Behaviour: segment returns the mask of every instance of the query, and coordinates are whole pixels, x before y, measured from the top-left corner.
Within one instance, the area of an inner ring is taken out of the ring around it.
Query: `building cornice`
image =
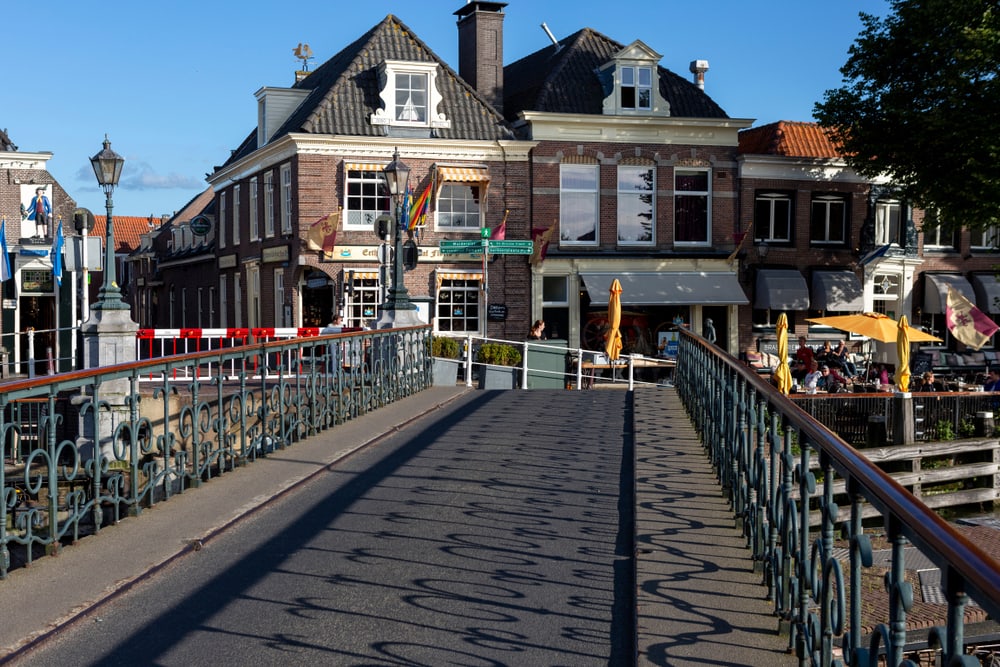
[[[811,181],[821,183],[836,183],[869,184],[883,181],[883,179],[871,179],[860,176],[841,158],[817,158],[791,157],[754,154],[756,155],[741,155],[737,158],[741,178],[749,179],[801,181]]]
[[[36,153],[20,152],[0,152],[0,169],[30,169],[37,170],[46,168],[47,161],[52,158],[53,152],[40,152]]]
[[[516,140],[480,141],[442,139],[410,139],[385,137],[361,138],[354,136],[320,135],[293,133],[284,136],[242,159],[210,175],[206,181],[218,190],[299,155],[326,156],[355,160],[383,161],[388,164],[392,159],[394,151],[398,149],[402,159],[438,161],[482,162],[501,161],[512,162],[528,160],[530,151],[538,144],[534,141]]]
[[[738,146],[738,130],[749,128],[754,123],[752,119],[672,117],[642,116],[605,116],[601,115],[552,113],[527,111],[519,114],[521,122],[530,125],[531,137],[535,140],[656,144],[669,145],[691,145]]]

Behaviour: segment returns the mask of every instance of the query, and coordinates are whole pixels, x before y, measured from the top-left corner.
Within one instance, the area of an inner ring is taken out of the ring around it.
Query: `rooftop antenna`
[[[551,31],[548,27],[544,21],[540,25],[554,45],[556,46],[556,53],[561,49],[561,45],[557,39],[556,39]]]
[[[302,71],[309,71],[308,61],[312,59],[312,51],[308,44],[299,43],[293,52],[296,57],[302,61]]]

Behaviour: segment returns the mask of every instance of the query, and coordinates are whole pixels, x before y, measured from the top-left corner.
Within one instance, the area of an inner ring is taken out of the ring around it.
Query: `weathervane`
[[[308,44],[300,43],[293,50],[294,55],[302,61],[302,71],[309,71],[308,61],[312,59],[312,51]]]

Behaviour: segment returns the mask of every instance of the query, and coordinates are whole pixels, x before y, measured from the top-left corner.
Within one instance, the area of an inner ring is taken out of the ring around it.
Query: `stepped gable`
[[[561,48],[550,45],[509,65],[504,68],[505,93],[504,108],[508,120],[514,120],[521,111],[602,115],[605,94],[596,73],[598,68],[606,63],[626,46],[589,28],[585,28],[560,41]],[[695,84],[665,68],[657,67],[661,95],[670,105],[670,114],[674,117],[727,118],[726,112]]]

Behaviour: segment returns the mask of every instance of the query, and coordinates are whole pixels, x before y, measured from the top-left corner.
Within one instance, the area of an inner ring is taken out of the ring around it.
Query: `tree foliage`
[[[1000,223],[1000,4],[996,0],[890,0],[890,13],[883,19],[862,12],[863,30],[850,49],[847,62],[841,69],[844,87],[824,92],[824,101],[815,105],[815,117],[843,147],[847,161],[857,172],[869,178],[889,176],[905,198],[926,209],[939,210],[944,224],[980,228]]]

